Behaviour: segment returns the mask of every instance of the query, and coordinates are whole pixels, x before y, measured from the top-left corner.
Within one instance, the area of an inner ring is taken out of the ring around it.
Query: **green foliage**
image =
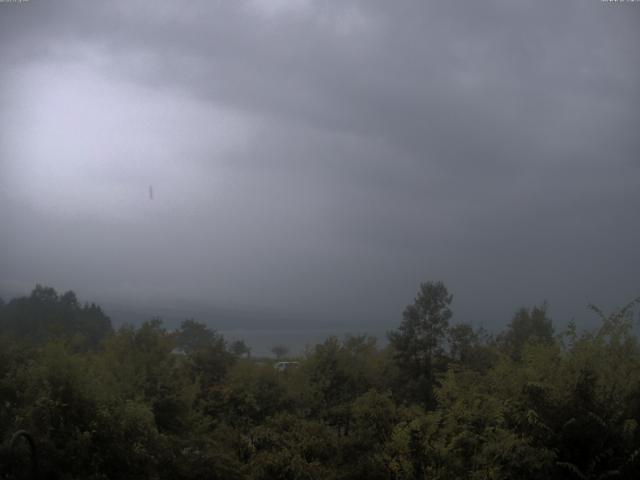
[[[215,332],[210,329],[204,324],[191,319],[186,319],[181,324],[174,334],[175,344],[182,352],[189,354],[207,349],[209,347],[217,345],[220,343],[224,344],[224,339]]]
[[[382,358],[377,348],[375,338],[357,335],[357,337],[347,337],[342,341],[335,337],[328,338],[323,344],[318,344],[307,356],[300,369],[300,374],[304,379],[307,396],[305,406],[314,413],[323,417],[337,428],[345,430],[349,428],[350,416],[350,403],[356,398],[372,388],[383,386],[380,366]]]
[[[337,454],[337,434],[330,428],[319,421],[302,419],[290,414],[283,414],[272,418],[263,425],[256,428],[252,436],[251,447],[253,451],[249,465],[249,478],[258,480],[279,479],[286,480],[309,479],[315,479],[319,480],[336,478],[333,462]]]
[[[442,282],[423,282],[413,304],[407,306],[403,313],[403,320],[397,331],[389,332],[388,337],[401,373],[399,387],[407,400],[416,401],[428,406],[432,406],[434,401],[433,392],[436,380],[436,375],[442,368],[442,362],[444,355],[443,345],[448,329],[448,323],[452,315],[450,308],[453,297]]]
[[[554,332],[552,322],[547,313],[547,304],[537,307],[533,307],[532,309],[522,308],[518,310],[509,325],[506,332],[498,337],[498,341],[504,351],[515,358],[519,358],[526,344],[532,342],[537,342],[547,344],[553,343],[553,338]]]
[[[282,375],[269,365],[260,365],[247,361],[240,361],[230,371],[224,390],[224,405],[225,419],[232,425],[247,430],[254,426],[262,423],[268,418],[288,409],[293,401],[287,391],[287,386]]]
[[[331,338],[311,348],[298,360],[299,367],[281,372],[270,363],[248,358],[246,345],[228,345],[222,336],[195,320],[187,320],[174,332],[167,331],[157,318],[137,327],[125,326],[89,341],[78,301],[71,292],[60,296],[52,289],[37,286],[31,296],[0,305],[0,441],[0,478],[8,478],[3,469],[12,458],[8,440],[17,429],[27,429],[35,437],[44,478],[53,475],[63,479],[262,479],[409,480],[461,478],[475,480],[640,478],[640,345],[634,334],[633,311],[636,301],[609,315],[593,307],[603,323],[592,332],[578,332],[574,323],[556,338],[545,306],[519,310],[507,328],[496,340],[464,323],[449,327],[451,296],[441,283],[423,284],[414,304],[406,308],[400,329],[390,335],[391,345],[382,349],[371,336]],[[14,323],[19,318],[32,323],[33,338]],[[94,320],[102,314],[98,307],[87,307]],[[83,331],[81,342],[71,329],[72,323]],[[51,325],[65,326],[54,334]]]
[[[0,329],[4,335],[20,341],[35,344],[43,344],[50,340],[64,338],[72,340],[75,347],[79,349],[95,349],[112,331],[110,319],[106,316],[100,307],[94,304],[80,305],[74,292],[69,291],[59,296],[53,288],[37,285],[28,297],[15,298],[6,304],[0,304]]]
[[[452,363],[452,366],[457,365],[462,367],[485,372],[496,363],[496,352],[491,348],[489,344],[491,340],[483,329],[475,330],[468,324],[463,323],[452,326],[448,330],[449,359]]]
[[[235,355],[239,357],[245,356],[249,358],[251,354],[251,348],[242,340],[235,340],[230,346],[230,351]]]

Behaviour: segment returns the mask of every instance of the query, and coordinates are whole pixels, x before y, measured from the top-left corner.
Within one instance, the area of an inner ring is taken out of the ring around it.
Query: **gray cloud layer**
[[[113,298],[183,298],[216,304],[268,308],[299,319],[394,325],[422,279],[443,279],[455,294],[458,319],[489,324],[502,324],[517,306],[548,300],[561,322],[592,301],[611,307],[638,295],[640,178],[638,25],[640,5],[577,1],[396,2],[376,1],[317,2],[301,0],[217,2],[31,2],[0,4],[0,113],[0,219],[5,226],[0,237],[0,269],[5,292],[26,287],[37,281]],[[156,189],[153,202],[146,195],[149,183]]]

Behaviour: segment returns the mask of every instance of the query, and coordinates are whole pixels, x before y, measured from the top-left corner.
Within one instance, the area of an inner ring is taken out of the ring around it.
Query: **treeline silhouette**
[[[397,329],[388,333],[389,344],[382,348],[369,336],[332,337],[308,350],[284,368],[274,368],[274,360],[254,358],[242,341],[231,343],[202,323],[187,318],[176,331],[167,331],[159,318],[114,330],[100,306],[79,303],[73,291],[59,295],[53,288],[36,286],[30,295],[0,303],[0,433],[4,442],[0,450],[0,478],[11,478],[9,438],[18,430],[27,430],[35,441],[41,478],[84,479],[550,479],[640,478],[640,346],[633,330],[635,301],[608,316],[593,306],[602,323],[595,330],[580,332],[572,322],[565,331],[556,332],[545,305],[517,310],[504,332],[493,335],[464,323],[452,323],[452,296],[440,281],[422,283],[414,302],[405,309]]]

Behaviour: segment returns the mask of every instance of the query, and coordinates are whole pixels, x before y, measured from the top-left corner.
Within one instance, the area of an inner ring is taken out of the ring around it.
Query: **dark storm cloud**
[[[2,267],[5,285],[44,281],[93,292],[153,294],[277,308],[289,315],[307,318],[394,324],[421,280],[443,278],[455,293],[458,316],[471,321],[504,322],[515,307],[548,299],[561,322],[590,300],[612,306],[637,294],[640,187],[638,124],[640,71],[637,60],[639,7],[595,2],[319,2],[305,1],[189,2],[32,2],[0,5],[0,77],[7,88],[0,98],[3,123],[13,123],[2,131],[4,218],[13,226]],[[126,196],[156,178],[158,195],[152,214]],[[32,173],[21,167],[40,155],[35,171],[42,172],[47,160],[57,168],[29,187]],[[82,155],[100,158],[89,170]],[[21,130],[34,117],[41,127]],[[37,231],[47,230],[47,249]],[[60,156],[46,160],[52,147]]]

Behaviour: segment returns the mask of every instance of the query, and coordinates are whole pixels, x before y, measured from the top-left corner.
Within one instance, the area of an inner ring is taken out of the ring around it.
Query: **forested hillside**
[[[454,319],[452,295],[441,282],[422,283],[413,304],[407,306],[383,349],[370,336],[331,338],[310,348],[285,369],[274,369],[274,360],[253,358],[243,342],[228,343],[221,335],[195,320],[185,320],[177,331],[167,331],[158,318],[136,327],[125,326],[114,331],[107,316],[97,305],[81,305],[72,291],[61,295],[51,288],[37,286],[29,296],[0,303],[0,431],[3,442],[0,452],[0,473],[9,478],[16,451],[8,443],[13,432],[24,428],[35,438],[42,478],[87,479],[553,479],[640,478],[640,346],[634,334],[634,302],[607,316],[594,307],[602,322],[597,330],[582,332],[572,322],[565,331],[555,331],[545,305],[518,309],[502,334],[490,334]]]

